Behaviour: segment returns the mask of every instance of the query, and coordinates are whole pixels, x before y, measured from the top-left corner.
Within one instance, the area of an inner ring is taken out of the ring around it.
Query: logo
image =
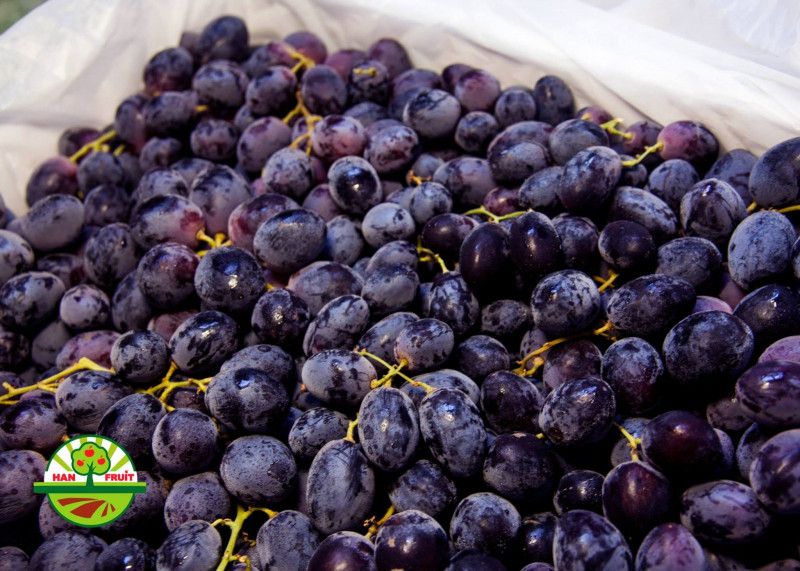
[[[34,493],[47,494],[51,505],[58,514],[70,523],[84,527],[98,527],[109,523],[121,516],[129,506],[135,494],[145,492],[146,483],[137,481],[137,474],[130,456],[113,440],[98,435],[86,435],[70,439],[56,450],[49,462],[44,475],[44,482],[34,482]]]

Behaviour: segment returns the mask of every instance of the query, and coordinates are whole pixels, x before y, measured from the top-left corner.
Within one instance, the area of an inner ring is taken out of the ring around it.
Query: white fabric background
[[[405,44],[417,66],[439,70],[456,60],[492,71],[505,86],[516,84],[532,86],[543,73],[560,74],[574,89],[580,105],[593,102],[629,123],[646,116],[663,123],[686,118],[703,120],[719,138],[726,149],[745,147],[757,153],[800,132],[800,3],[781,0],[415,0],[50,0],[0,36],[0,194],[16,213],[24,212],[24,185],[36,165],[54,154],[59,133],[70,125],[102,126],[112,121],[117,103],[141,87],[141,70],[152,53],[178,42],[182,30],[200,31],[205,23],[221,14],[232,13],[246,19],[254,43],[280,38],[295,30],[308,29],[320,35],[331,51],[345,47],[365,48],[380,37],[393,36]]]

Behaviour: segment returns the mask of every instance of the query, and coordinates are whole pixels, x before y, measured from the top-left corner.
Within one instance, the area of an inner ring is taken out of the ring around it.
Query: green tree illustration
[[[92,443],[86,443],[71,453],[72,466],[76,473],[87,476],[86,486],[93,486],[93,474],[102,475],[109,471],[110,463],[106,451],[102,448]]]

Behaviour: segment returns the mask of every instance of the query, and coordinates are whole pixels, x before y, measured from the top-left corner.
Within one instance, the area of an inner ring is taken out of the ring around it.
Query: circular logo
[[[61,445],[51,457],[44,475],[44,481],[34,483],[34,492],[46,494],[54,510],[69,523],[84,527],[96,527],[108,524],[122,515],[129,506],[135,494],[145,492],[146,483],[137,482],[137,475],[132,460],[125,450],[111,439],[96,435],[86,435],[73,438]]]

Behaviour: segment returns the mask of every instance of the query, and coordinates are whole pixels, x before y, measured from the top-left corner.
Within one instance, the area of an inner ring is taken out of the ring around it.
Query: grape
[[[16,569],[27,569],[28,561],[28,557],[26,553],[17,547],[9,546],[7,547],[0,547],[0,568],[4,571],[13,571]]]
[[[366,160],[359,157],[345,157],[335,161],[331,166],[328,172],[328,178],[331,196],[336,204],[348,214],[357,215],[362,215],[380,202],[382,192],[379,179],[376,171]]]
[[[531,279],[539,278],[556,270],[563,267],[563,256],[560,239],[556,229],[547,217],[537,212],[530,212],[514,218],[509,234],[509,257],[524,276]]]
[[[481,332],[497,339],[509,346],[517,345],[523,334],[530,329],[533,323],[530,306],[515,300],[507,299],[493,302],[484,306],[481,312]]]
[[[539,562],[546,563],[552,563],[553,553],[552,547],[557,519],[551,512],[541,512],[523,518],[520,530],[521,556],[523,561],[531,563]]]
[[[598,347],[588,340],[572,340],[556,346],[548,352],[542,372],[542,379],[548,390],[553,390],[565,382],[581,378],[593,376],[599,376],[601,363],[603,356]]]
[[[497,291],[498,279],[508,278],[512,268],[510,259],[510,239],[508,231],[502,225],[491,223],[483,223],[474,228],[462,241],[459,253],[459,271],[464,279],[448,279],[444,284],[449,289],[456,289],[459,297],[467,297],[466,302],[472,305],[469,298],[473,297],[471,291],[466,286],[467,284],[482,296]],[[466,322],[461,327],[470,328],[474,322],[471,312],[461,316],[453,315],[452,310],[457,308],[448,308],[449,312],[445,321],[449,322],[455,319]],[[525,253],[527,244],[522,244],[516,250]],[[436,281],[444,281],[443,277],[437,276]],[[463,314],[467,305],[460,308]],[[459,287],[462,282],[467,282],[463,287]],[[453,278],[458,274],[452,274]]]
[[[800,512],[800,503],[798,499],[797,487],[798,479],[797,474],[800,467],[798,460],[798,440],[800,436],[800,430],[796,429],[779,433],[768,440],[756,454],[749,471],[749,480],[760,502],[773,512],[781,514],[795,514]]]
[[[638,462],[625,462],[614,467],[606,476],[602,490],[603,512],[606,518],[610,521],[627,537],[637,541],[644,537],[652,528],[671,519],[672,490],[670,481],[658,471],[644,463]]]
[[[461,156],[446,162],[437,169],[432,181],[442,184],[450,191],[454,201],[466,206],[477,206],[481,204],[489,191],[498,186],[493,177],[487,159],[465,156]]]
[[[602,356],[602,377],[614,390],[619,410],[640,413],[656,406],[662,397],[664,386],[664,365],[657,350],[645,340],[635,337],[630,337],[613,343]]]
[[[800,363],[800,355],[798,355],[800,336],[794,335],[783,338],[767,347],[759,358],[759,362],[771,360],[785,360]]]
[[[750,173],[748,188],[753,199],[760,207],[782,207],[797,203],[800,190],[794,173],[797,169],[796,160],[798,146],[800,139],[794,138],[782,142],[767,150],[754,164]]]
[[[417,382],[423,382],[428,385],[435,388],[449,388],[461,391],[476,405],[479,403],[480,395],[480,390],[477,384],[471,379],[462,373],[452,369],[440,369],[435,371],[418,375],[413,379]],[[406,381],[401,388],[412,400],[417,408],[422,400],[427,394],[426,390],[422,387],[412,385]]]
[[[160,336],[150,331],[129,331],[118,338],[112,347],[111,358],[112,367],[117,375],[125,381],[138,384],[148,384],[163,377],[166,373],[170,363],[170,358],[168,346]]]
[[[682,159],[688,161],[701,173],[705,173],[716,160],[719,148],[718,142],[712,133],[701,123],[694,121],[676,121],[665,126],[658,135],[657,141],[663,145],[659,155],[665,160],[676,159]]]
[[[123,223],[112,223],[102,228],[89,239],[83,254],[83,267],[88,278],[97,285],[103,286],[115,284],[135,269],[139,261],[139,256],[136,249],[135,234],[129,226]]]
[[[350,70],[355,66],[367,60],[366,53],[359,49],[350,48],[339,50],[328,55],[323,63],[335,69],[343,79],[347,79]]]
[[[569,119],[559,123],[551,133],[549,140],[549,150],[555,163],[563,166],[575,155],[579,152],[590,147],[601,146],[609,147],[609,138],[605,131],[593,122],[576,119]]]
[[[477,571],[481,570],[488,571],[506,571],[507,568],[495,558],[481,550],[475,549],[465,549],[457,552],[450,560],[448,565],[444,571]]]
[[[54,405],[38,400],[24,400],[6,407],[0,414],[0,442],[4,443],[7,448],[20,450],[25,449],[31,450],[45,454],[52,452],[61,442],[60,438],[66,434],[67,423],[64,417]]]
[[[137,284],[151,307],[164,309],[175,307],[191,300],[195,292],[194,279],[200,260],[197,254],[184,245],[171,242],[158,244],[149,250],[140,260],[137,269]]]
[[[519,207],[518,200],[518,190],[514,188],[499,187],[489,192],[485,197],[483,206],[490,212],[496,215],[504,216],[513,213],[517,211]]]
[[[77,174],[78,185],[81,191],[85,194],[99,185],[106,184],[128,187],[129,182],[125,171],[117,157],[108,152],[95,151],[83,159],[80,163]]]
[[[408,91],[416,91],[426,88],[437,89],[442,86],[441,76],[432,70],[413,68],[403,72],[392,79],[392,90],[394,98]]]
[[[313,355],[304,363],[302,370],[302,380],[309,392],[321,401],[336,406],[355,407],[370,390],[370,382],[376,378],[375,369],[367,359],[351,351],[339,349],[321,351]]]
[[[151,95],[166,91],[179,91],[190,87],[194,64],[191,54],[182,47],[173,47],[162,50],[151,57],[144,69],[144,80],[146,92]]]
[[[232,504],[219,476],[214,472],[204,472],[180,479],[173,484],[165,501],[164,508],[164,517],[167,527],[171,531],[190,520],[203,520],[210,523],[219,518],[224,518],[230,515]]]
[[[735,460],[740,477],[746,481],[749,481],[751,465],[756,455],[765,442],[773,435],[773,432],[764,429],[756,423],[753,423],[744,431],[739,440],[735,453]]]
[[[378,121],[388,118],[388,110],[383,106],[369,101],[365,101],[354,105],[343,112],[343,115],[355,119],[366,129]]]
[[[681,198],[700,180],[697,172],[691,164],[681,159],[672,159],[664,162],[656,167],[649,175],[646,189],[666,203],[675,213],[679,212]]]
[[[244,179],[232,169],[223,165],[218,165],[202,172],[195,179],[190,190],[189,197],[192,202],[200,208],[204,215],[207,232],[214,234],[227,231],[229,215],[238,205],[250,199],[250,192]]]
[[[651,193],[637,188],[622,186],[615,191],[610,210],[610,220],[628,220],[642,225],[649,231],[657,243],[661,244],[675,237],[677,233],[678,223],[677,217],[666,203]]]
[[[29,243],[23,238],[17,234],[6,230],[0,230],[0,285],[1,285],[17,274],[29,269],[33,266],[35,258],[33,251]]]
[[[381,203],[370,209],[364,216],[361,228],[365,240],[371,247],[377,249],[395,240],[408,240],[413,239],[415,232],[415,222],[411,212],[392,203]],[[446,190],[442,190],[449,200]],[[423,198],[417,202],[423,202],[426,197]],[[436,183],[423,183],[427,185]]]
[[[455,135],[455,142],[464,152],[477,154],[485,152],[487,147],[491,141],[499,132],[499,127],[498,120],[490,114],[483,111],[473,111],[461,117],[456,126]],[[500,99],[497,104],[500,105]]]
[[[124,538],[113,543],[104,549],[102,553],[96,558],[95,567],[95,571],[114,571],[127,568],[144,570],[155,569],[156,565],[156,552],[144,542],[140,540],[132,538]]]
[[[779,285],[768,285],[755,290],[740,301],[733,313],[747,324],[753,332],[756,344],[759,349],[768,345],[780,339],[800,332],[800,296],[787,287]]]
[[[294,388],[295,382],[295,365],[290,355],[278,346],[258,344],[249,346],[235,353],[221,365],[220,372],[225,372],[245,368],[255,368],[279,381],[288,391]]]
[[[432,517],[438,517],[449,507],[455,503],[456,497],[456,487],[437,464],[427,460],[420,460],[397,478],[389,487],[389,498],[399,513],[408,510],[418,510]]]
[[[426,318],[411,322],[403,328],[397,336],[394,345],[394,356],[397,363],[405,360],[408,371],[413,373],[433,369],[443,364],[449,357],[453,349],[455,340],[453,330],[445,323],[436,319]]]
[[[608,520],[597,514],[583,510],[574,510],[565,514],[558,520],[554,537],[553,553],[556,568],[573,569],[579,570],[596,568],[615,569],[632,569],[633,565],[631,553],[622,535]]]
[[[712,472],[721,459],[722,447],[719,438],[712,427],[703,419],[689,412],[674,410],[658,415],[646,425],[642,433],[642,448],[646,460],[656,466],[666,475],[674,480],[692,482],[701,481]]]
[[[477,407],[465,393],[454,389],[442,388],[434,391],[424,398],[419,406],[420,430],[424,441],[434,458],[445,467],[450,474],[456,477],[468,477],[475,474],[480,470],[484,457],[484,446],[486,439],[486,432]]]
[[[309,509],[309,516],[317,529],[327,534],[354,527],[362,522],[369,514],[372,507],[375,490],[375,475],[359,445],[347,440],[343,439],[329,442],[321,448],[311,464],[306,495]]]
[[[535,503],[551,494],[556,485],[558,469],[555,457],[546,444],[532,435],[520,432],[503,434],[494,439],[488,449],[483,468],[483,479],[492,490],[510,500],[525,504]]]
[[[155,168],[165,168],[169,165],[183,158],[185,154],[185,149],[183,145],[179,140],[169,137],[164,138],[158,137],[152,137],[142,148],[139,157],[139,164],[141,171],[145,172]],[[101,185],[104,181],[98,181]],[[114,184],[113,180],[110,184]]]
[[[777,212],[763,211],[754,213],[741,222],[732,233],[728,245],[728,269],[733,280],[746,291],[756,286],[771,282],[783,274],[789,266],[792,247],[797,233],[787,217]]]
[[[395,472],[406,467],[416,450],[419,439],[419,428],[416,408],[410,398],[401,391],[390,387],[381,387],[367,393],[360,406],[358,427],[359,441],[366,457],[381,470],[388,472]]]
[[[385,360],[390,361],[394,359],[394,355],[393,351],[394,343],[401,330],[407,325],[419,319],[415,314],[406,312],[395,312],[379,321],[364,333],[358,342],[357,346]],[[385,367],[375,363],[376,370],[385,371]]]
[[[560,214],[551,221],[558,235],[564,256],[565,264],[568,268],[584,271],[597,256],[597,245],[599,234],[597,228],[589,218]]]
[[[239,129],[227,121],[216,119],[204,119],[197,124],[190,137],[190,143],[192,151],[198,157],[213,161],[226,161],[235,156],[239,134]]]
[[[132,271],[124,277],[115,290],[111,303],[112,321],[117,329],[125,331],[131,329],[144,329],[154,313],[138,286],[136,278],[136,271]]]
[[[46,464],[45,459],[38,453],[31,450],[8,450],[0,452],[0,514],[0,523],[4,524],[16,521],[37,509],[42,496],[33,493],[33,482],[43,481]]]
[[[575,104],[572,92],[563,80],[555,76],[544,76],[537,81],[533,91],[533,95],[537,110],[537,119],[548,123],[552,125],[556,125],[575,116]]]
[[[290,143],[292,138],[290,128],[276,117],[264,117],[256,119],[244,129],[237,145],[236,155],[239,162],[246,171],[253,172],[259,172],[264,166],[266,161],[274,154]]]
[[[731,186],[719,180],[713,179],[697,183],[684,195],[680,202],[680,220],[685,236],[697,236],[708,239],[721,249],[726,246],[737,225],[747,216],[746,206],[741,198]]]
[[[362,278],[347,266],[332,262],[317,262],[307,266],[291,276],[286,287],[292,291],[306,303],[312,315],[316,315],[325,304],[339,296],[346,295],[360,295],[364,283]]]
[[[449,192],[444,186],[434,182],[424,182],[412,190],[409,207],[409,210],[417,224],[422,225],[435,216],[450,212],[453,206],[453,202]]]
[[[277,571],[292,571],[306,568],[321,540],[320,535],[307,516],[297,511],[287,510],[278,514],[262,525],[258,532],[256,543],[259,559],[265,567]]]
[[[329,115],[341,113],[345,109],[347,100],[347,86],[335,70],[325,65],[316,65],[304,73],[301,82],[300,92],[302,99],[309,111],[322,115]]]
[[[322,447],[331,441],[343,438],[346,434],[348,426],[348,419],[341,413],[321,407],[317,407],[306,411],[295,421],[288,435],[288,443],[297,461],[307,464],[311,462]]]
[[[529,381],[525,379],[507,371],[498,371],[486,377],[481,386],[480,393],[480,406],[490,426],[499,433],[511,432],[516,430],[534,433],[539,431],[537,418],[543,402],[543,398],[536,387]]]
[[[100,371],[80,371],[67,377],[60,383],[56,392],[56,403],[59,411],[71,426],[82,432],[95,432],[105,412],[116,402],[122,398],[131,394],[132,390],[117,377],[111,373]]]
[[[326,223],[326,242],[323,251],[323,256],[343,265],[349,265],[354,263],[359,259],[365,244],[361,231],[366,231],[360,222],[355,219],[345,215],[339,215]],[[406,215],[409,221],[411,216]]]
[[[520,142],[508,144],[498,144],[490,146],[488,157],[490,169],[495,180],[508,185],[518,185],[534,173],[548,166],[549,162],[549,156],[545,147],[535,142]]]
[[[134,241],[142,248],[149,249],[159,243],[167,241],[173,241],[195,249],[198,244],[197,234],[199,230],[204,229],[205,224],[202,210],[186,198],[177,195],[153,196],[137,207],[132,214],[130,221],[130,228]]]
[[[174,91],[168,91],[157,95],[141,105],[142,114],[147,133],[152,136],[182,138],[190,132],[197,117],[196,107],[199,103],[196,93],[189,91],[178,92]]]
[[[279,502],[286,498],[294,489],[296,480],[296,465],[289,449],[277,439],[267,436],[253,435],[238,438],[229,444],[220,463],[219,473],[228,492],[240,501],[248,505],[263,506]],[[267,472],[262,468],[266,465],[271,466]]]
[[[251,52],[249,57],[242,65],[250,77],[256,78],[265,73],[268,68],[276,65],[291,66],[296,63],[295,58],[291,55],[290,50],[291,46],[283,41],[272,41],[264,45],[259,46]]]
[[[749,369],[740,376],[736,384],[736,398],[745,413],[751,420],[768,429],[784,429],[800,427],[800,418],[798,414],[798,399],[800,399],[800,365],[787,361],[764,361]]]
[[[572,270],[564,270],[549,274],[540,281],[532,293],[531,304],[534,322],[540,329],[548,335],[556,337],[577,333],[592,325],[600,313],[600,296],[594,281],[583,272]]]
[[[590,213],[610,197],[620,177],[622,168],[620,156],[606,147],[590,147],[577,153],[565,164],[558,191],[558,198],[570,214]]]
[[[94,568],[94,564],[100,554],[107,546],[105,542],[85,530],[70,530],[56,534],[43,542],[32,555],[27,568],[33,571],[78,571],[88,568]]]
[[[282,345],[291,346],[299,340],[311,319],[308,307],[302,299],[290,290],[286,289],[273,289],[263,294],[256,303],[252,313],[251,324],[256,335],[264,342],[272,342]]]
[[[599,378],[587,377],[566,382],[554,390],[545,398],[539,417],[539,425],[549,440],[558,446],[579,446],[597,442],[606,435],[611,426],[616,409],[616,401],[614,393],[610,386]]]
[[[404,265],[410,269],[416,271],[418,264],[418,253],[415,247],[408,241],[393,241],[381,247],[372,255],[366,268],[366,277],[384,265],[393,264],[399,264]]]
[[[643,571],[665,571],[678,568],[693,569],[703,569],[708,568],[709,564],[699,542],[687,529],[676,523],[666,523],[653,528],[642,541],[636,556],[636,569]]]
[[[382,316],[408,308],[416,297],[419,284],[419,278],[415,272],[400,264],[387,264],[377,269],[367,277],[362,293],[364,301],[368,304],[372,316]]]
[[[365,147],[366,139],[363,126],[355,119],[339,115],[330,115],[314,124],[311,134],[310,141],[313,152],[319,157],[327,162],[332,162],[340,158],[351,155],[360,155]]]
[[[354,346],[357,340],[367,327],[370,314],[369,307],[365,299],[354,295],[346,295],[334,299],[321,308],[317,315],[307,328],[303,342],[304,353],[309,357],[321,351],[336,349],[347,349]]]
[[[86,195],[84,202],[84,216],[86,225],[103,226],[115,222],[124,222],[128,220],[131,207],[131,200],[124,189],[118,186],[102,185],[95,188]]]
[[[176,571],[180,569],[213,569],[219,560],[222,543],[219,534],[208,522],[197,520],[190,520],[172,530],[157,552],[157,569],[167,571]]]
[[[361,535],[350,531],[340,531],[329,536],[320,543],[308,563],[307,571],[331,571],[337,569],[357,569],[365,571],[377,571],[373,556],[374,548],[371,542]]]
[[[664,339],[663,352],[666,368],[675,381],[684,386],[691,385],[694,390],[720,388],[737,378],[746,367],[753,353],[754,337],[749,327],[737,317],[718,311],[709,311],[688,316],[673,327]]]
[[[381,570],[399,568],[442,568],[447,561],[449,552],[447,536],[443,528],[431,516],[416,510],[407,510],[389,518],[380,529],[376,538],[375,553],[375,561],[377,568]]]
[[[110,355],[112,346],[119,336],[117,332],[109,330],[97,330],[79,334],[66,342],[56,357],[56,366],[58,370],[62,370],[76,363],[83,357],[87,358],[104,367],[110,367]]]
[[[574,470],[565,474],[560,480],[553,498],[553,504],[559,516],[573,510],[588,510],[602,515],[603,510],[602,503],[602,493],[604,478],[601,474],[588,470]]]
[[[152,395],[138,393],[121,398],[105,411],[96,430],[97,434],[108,437],[116,442],[126,450],[136,462],[150,456],[152,436],[158,423],[166,414],[162,403]]]
[[[194,275],[195,291],[207,307],[224,310],[234,313],[250,309],[264,290],[264,281],[259,264],[253,255],[241,248],[230,246],[212,249],[200,260]]]
[[[200,103],[209,106],[214,112],[221,113],[230,112],[240,107],[245,101],[245,93],[248,87],[249,79],[241,67],[230,61],[214,61],[201,66],[195,73],[192,80],[192,87],[198,98]]]
[[[728,480],[720,480],[694,486],[684,492],[681,499],[681,523],[700,539],[723,544],[733,544],[746,543],[756,540],[764,534],[772,519],[760,504],[753,490],[746,485]]]
[[[162,418],[158,423],[153,434],[152,449],[156,462],[166,471],[176,474],[189,474],[199,472],[208,468],[217,454],[219,434],[216,426],[210,417],[200,412],[189,409],[175,409]]]
[[[520,142],[536,143],[545,148],[549,148],[549,139],[554,128],[545,122],[537,121],[524,121],[509,126],[502,131],[490,144],[488,150],[490,153],[496,146],[509,146]]]
[[[533,209],[544,213],[551,214],[561,209],[561,205],[557,194],[564,168],[559,166],[550,166],[536,171],[523,181],[519,188],[518,195],[519,207]]]
[[[652,274],[637,278],[618,288],[608,301],[607,312],[609,320],[620,335],[627,336],[638,336],[648,339],[659,339],[672,326],[691,311],[695,302],[694,289],[690,283],[680,278],[661,274]]]
[[[291,106],[297,86],[297,78],[287,66],[277,65],[266,69],[256,77],[249,82],[246,91],[246,104],[251,113],[256,116],[278,115],[284,113]]]
[[[316,212],[322,216],[325,221],[328,222],[337,216],[344,213],[336,204],[333,200],[330,194],[330,187],[326,184],[322,184],[313,188],[304,199],[302,204],[303,208]]]
[[[408,101],[403,111],[403,122],[423,138],[436,139],[452,136],[460,119],[461,109],[458,99],[445,91],[425,87],[418,90]]]
[[[657,263],[656,274],[664,274],[683,279],[689,282],[698,290],[706,290],[715,284],[721,269],[721,253],[712,242],[703,238],[693,237],[682,237],[673,239],[659,247],[657,254]]]
[[[97,329],[106,324],[110,316],[110,302],[107,295],[101,290],[93,286],[85,285],[78,285],[66,291],[61,300],[59,310],[59,317],[64,324],[76,331],[83,331],[89,329]]]
[[[645,227],[638,223],[625,220],[608,223],[600,233],[598,240],[598,250],[603,260],[615,269],[621,271],[640,271],[651,266],[656,253],[656,244],[651,234]]]
[[[485,492],[470,495],[463,499],[457,507],[450,523],[450,534],[454,544],[459,549],[477,548],[489,553],[502,556],[511,550],[521,525],[521,518],[515,507],[508,501],[494,494]]]
[[[205,400],[206,406],[216,420],[225,428],[233,432],[274,433],[286,417],[289,406],[289,398],[279,380],[259,369],[244,367],[219,372],[212,380],[206,389]]]
[[[435,277],[431,294],[429,313],[430,317],[443,323],[451,329],[453,334],[461,336],[466,334],[475,328],[480,318],[480,306],[477,299],[470,289],[466,282],[458,272],[449,272],[444,274],[440,274]]]
[[[40,164],[34,171],[27,183],[26,190],[26,203],[31,206],[44,197],[55,194],[75,195],[78,191],[78,184],[77,180],[78,166],[64,157],[53,157]]]
[[[173,360],[180,370],[188,374],[194,375],[209,371],[221,363],[236,350],[238,344],[236,323],[229,316],[217,311],[203,311],[189,318],[179,326],[169,341],[169,345]]]
[[[78,255],[62,253],[55,253],[40,257],[36,260],[35,267],[37,270],[51,273],[59,277],[67,288],[70,288],[80,284],[86,282],[86,275],[83,259]],[[2,238],[0,238],[0,245],[2,242]],[[102,233],[103,228],[98,233]]]
[[[50,251],[63,248],[79,236],[83,225],[85,212],[83,205],[80,200],[73,196],[58,194],[54,194],[43,198],[33,204],[28,212],[20,220],[21,235],[35,250]]]
[[[524,87],[519,86],[515,86],[503,90],[495,102],[494,110],[494,114],[497,120],[502,127],[506,127],[512,124],[528,120],[532,120],[536,118],[537,107],[532,91]]]
[[[706,406],[706,419],[715,429],[719,429],[734,434],[740,434],[751,424],[751,420],[744,410],[734,394],[731,394],[712,401]]]
[[[261,224],[273,216],[287,210],[300,208],[298,204],[290,197],[271,192],[267,192],[240,204],[231,213],[228,220],[228,236],[234,245],[252,252],[254,236]]]
[[[388,102],[391,91],[391,80],[388,69],[381,62],[363,57],[357,61],[353,61],[346,72],[342,77],[347,81],[348,99],[351,104],[356,104],[364,102],[373,102],[377,104],[384,105]]]
[[[458,345],[453,354],[458,369],[476,382],[481,383],[489,375],[497,371],[507,370],[510,366],[510,359],[507,351],[503,344],[491,337],[483,335],[476,335],[468,338]]]

